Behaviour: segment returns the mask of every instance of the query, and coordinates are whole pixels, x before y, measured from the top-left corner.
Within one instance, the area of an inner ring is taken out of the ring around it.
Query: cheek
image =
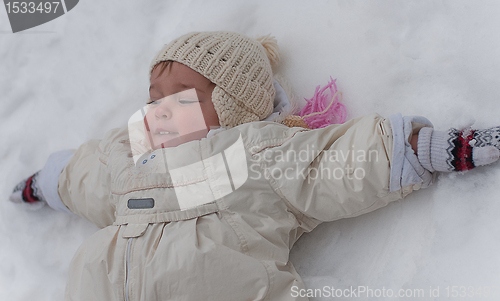
[[[217,114],[214,109],[211,115],[210,114],[208,119],[207,117],[207,124],[210,126],[220,126],[220,122]]]
[[[206,129],[205,120],[201,108],[198,106],[194,106],[190,107],[186,107],[178,114],[177,118],[177,122],[180,126],[178,131],[186,134]]]
[[[205,104],[205,105],[203,108],[203,112],[207,126],[220,126],[220,122],[219,121],[218,116],[212,103],[210,102],[209,104]]]

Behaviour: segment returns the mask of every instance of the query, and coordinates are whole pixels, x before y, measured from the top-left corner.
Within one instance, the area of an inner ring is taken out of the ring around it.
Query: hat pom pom
[[[313,129],[322,128],[332,124],[343,124],[346,120],[346,109],[345,105],[339,102],[339,98],[342,94],[337,90],[336,81],[330,77],[330,82],[324,87],[317,86],[314,95],[311,99],[305,99],[307,102],[298,115],[302,117],[306,124]],[[330,91],[330,97],[325,93],[328,88]]]
[[[269,35],[256,37],[256,40],[261,43],[261,44],[264,48],[266,52],[266,54],[272,66],[277,66],[280,59],[279,49],[276,38],[268,34]]]

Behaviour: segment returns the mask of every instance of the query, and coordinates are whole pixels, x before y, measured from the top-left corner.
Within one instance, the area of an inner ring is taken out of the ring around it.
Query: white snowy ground
[[[311,97],[316,85],[326,85],[330,75],[337,79],[351,118],[374,112],[387,116],[399,112],[405,115],[424,115],[432,121],[437,129],[470,125],[482,128],[500,124],[500,29],[500,2],[495,0],[391,1],[233,1],[83,0],[69,13],[44,25],[15,34],[11,32],[5,10],[0,7],[0,159],[0,300],[62,300],[69,263],[76,249],[84,239],[96,231],[96,227],[77,217],[55,212],[48,208],[32,212],[8,202],[8,196],[17,182],[41,168],[51,152],[75,147],[91,138],[100,138],[109,129],[124,125],[130,115],[143,105],[148,91],[148,67],[151,59],[163,44],[184,33],[197,30],[232,30],[252,36],[271,33],[277,37],[282,53],[280,72],[287,76],[298,97]],[[500,203],[499,196],[500,164],[460,175],[441,175],[436,185],[372,213],[356,218],[321,225],[313,232],[302,237],[292,251],[291,259],[309,288],[318,289],[328,286],[343,289],[366,287],[376,294],[391,288],[396,295],[401,287],[409,294],[422,288],[425,298],[393,298],[389,300],[449,300],[454,288],[458,294],[473,294],[456,300],[483,300],[479,297],[489,288],[500,296]],[[439,297],[431,298],[429,289],[439,288]],[[366,293],[356,297],[335,299],[365,300]],[[325,295],[310,300],[334,300]]]

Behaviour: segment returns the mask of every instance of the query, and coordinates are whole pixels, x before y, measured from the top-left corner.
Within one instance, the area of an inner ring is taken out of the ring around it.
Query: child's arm
[[[299,132],[296,127],[276,136],[282,138],[271,140],[272,147],[263,149],[257,158],[262,158],[262,164],[270,178],[270,184],[286,203],[307,231],[321,222],[356,216],[384,206],[407,195],[412,191],[429,184],[432,179],[430,173],[420,166],[416,168],[405,160],[405,138],[403,129],[398,133],[396,144],[390,120],[374,114],[355,119],[339,125],[334,125],[319,129]],[[427,124],[415,123],[415,132]],[[392,185],[399,188],[391,190],[391,181],[396,183]]]
[[[288,141],[269,149],[276,154],[276,160],[265,160],[263,163],[269,171],[271,185],[282,197],[291,209],[309,230],[321,222],[356,216],[375,210],[403,197],[415,190],[426,187],[432,183],[433,178],[432,174],[436,169],[427,169],[425,164],[421,164],[419,158],[426,150],[438,154],[440,150],[437,140],[440,136],[438,131],[434,131],[430,122],[422,117],[403,117],[398,114],[385,119],[377,115],[371,115],[353,120],[341,125],[337,125],[315,130],[296,133],[290,136]],[[309,152],[310,158],[298,156],[296,160],[285,160],[278,155],[292,153],[299,154]],[[476,160],[475,165],[484,165],[498,159],[498,152],[495,148],[490,160]],[[420,133],[436,133],[433,145],[423,143],[427,136]],[[476,149],[474,159],[480,158],[486,149],[481,147]],[[286,172],[291,168],[300,172]]]
[[[111,197],[110,188],[111,183],[107,164],[109,158],[107,148],[109,132],[103,140],[91,140],[81,145],[62,170],[58,178],[57,189],[62,203],[72,212],[88,220],[101,228],[111,225],[115,220],[115,205],[112,201]]]
[[[46,202],[51,208],[65,212],[71,212],[83,217],[101,228],[112,224],[115,219],[115,206],[111,199],[110,186],[110,176],[107,164],[112,147],[118,141],[128,140],[128,136],[126,130],[113,130],[107,133],[103,140],[91,140],[83,144],[75,151],[63,151],[52,154],[42,170],[16,186],[10,200],[19,203],[31,203],[33,208],[42,205]]]

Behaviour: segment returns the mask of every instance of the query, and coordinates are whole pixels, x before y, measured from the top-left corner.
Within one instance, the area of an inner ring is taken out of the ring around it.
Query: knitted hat
[[[273,75],[270,63],[277,64],[279,57],[279,50],[276,40],[268,35],[257,39],[252,39],[237,33],[217,31],[219,32],[192,32],[178,38],[163,47],[152,62],[150,66],[150,76],[154,67],[160,62],[170,60],[184,64],[204,76],[216,85],[212,94],[212,100],[221,126],[232,127],[249,122],[262,120],[272,113],[275,94],[275,89],[273,85]]]

